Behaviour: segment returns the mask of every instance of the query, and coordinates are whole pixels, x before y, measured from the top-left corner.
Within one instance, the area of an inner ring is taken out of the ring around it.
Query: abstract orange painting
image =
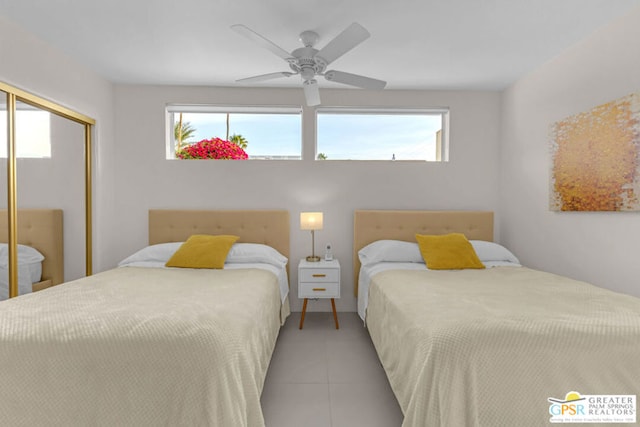
[[[640,91],[567,118],[554,124],[551,131],[551,175],[550,208],[555,211],[629,211],[640,210]]]

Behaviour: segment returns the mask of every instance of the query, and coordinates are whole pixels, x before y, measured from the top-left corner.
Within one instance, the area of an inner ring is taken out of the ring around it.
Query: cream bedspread
[[[116,269],[1,303],[0,308],[0,426],[264,426],[260,397],[265,377],[280,326],[280,293],[277,279],[273,273],[258,269],[230,270],[153,269],[128,267]]]
[[[555,275],[520,267],[500,267],[482,270],[442,271],[386,271],[374,275],[370,288],[367,324],[374,344],[405,417],[403,427],[462,426],[540,426],[549,424],[549,396],[562,399],[570,390],[585,394],[640,394],[640,300]]]

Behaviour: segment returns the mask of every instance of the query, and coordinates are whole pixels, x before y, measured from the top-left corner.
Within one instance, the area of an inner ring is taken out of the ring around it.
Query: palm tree
[[[323,153],[318,153],[317,156],[317,160],[325,160],[327,159],[327,155]]]
[[[179,121],[175,124],[174,129],[174,137],[176,142],[175,149],[176,152],[180,150],[182,147],[183,142],[185,142],[191,137],[192,137],[196,130],[189,122],[183,122],[182,113],[179,113]]]
[[[246,149],[248,145],[248,142],[242,135],[238,134],[234,134],[229,137],[228,141],[229,141],[237,145],[242,149]]]

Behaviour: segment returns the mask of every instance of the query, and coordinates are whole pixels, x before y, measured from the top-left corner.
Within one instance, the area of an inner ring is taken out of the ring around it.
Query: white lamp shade
[[[323,212],[302,212],[300,215],[300,230],[321,230],[323,227]]]

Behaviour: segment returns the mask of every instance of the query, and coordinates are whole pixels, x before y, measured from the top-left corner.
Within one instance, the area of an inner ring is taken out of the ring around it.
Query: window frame
[[[299,158],[279,158],[275,156],[271,158],[267,156],[253,157],[250,156],[247,160],[302,160],[303,154],[303,134],[304,130],[303,121],[303,108],[298,105],[253,105],[223,104],[196,104],[168,103],[165,107],[165,117],[166,127],[165,132],[166,146],[166,160],[182,160],[175,157],[175,142],[172,115],[178,113],[183,113],[242,114],[284,114],[298,115],[300,119],[299,124],[300,137],[299,144]]]
[[[328,107],[318,107],[315,111],[315,130],[314,137],[315,141],[314,156],[314,161],[353,161],[360,162],[364,161],[383,162],[445,162],[449,162],[450,109],[447,107],[431,107],[429,108],[419,107],[336,107],[326,106]],[[323,113],[352,115],[441,115],[441,125],[440,136],[436,141],[436,160],[418,159],[397,160],[393,159],[318,159],[319,148],[318,145],[319,138],[318,131],[318,116]]]

